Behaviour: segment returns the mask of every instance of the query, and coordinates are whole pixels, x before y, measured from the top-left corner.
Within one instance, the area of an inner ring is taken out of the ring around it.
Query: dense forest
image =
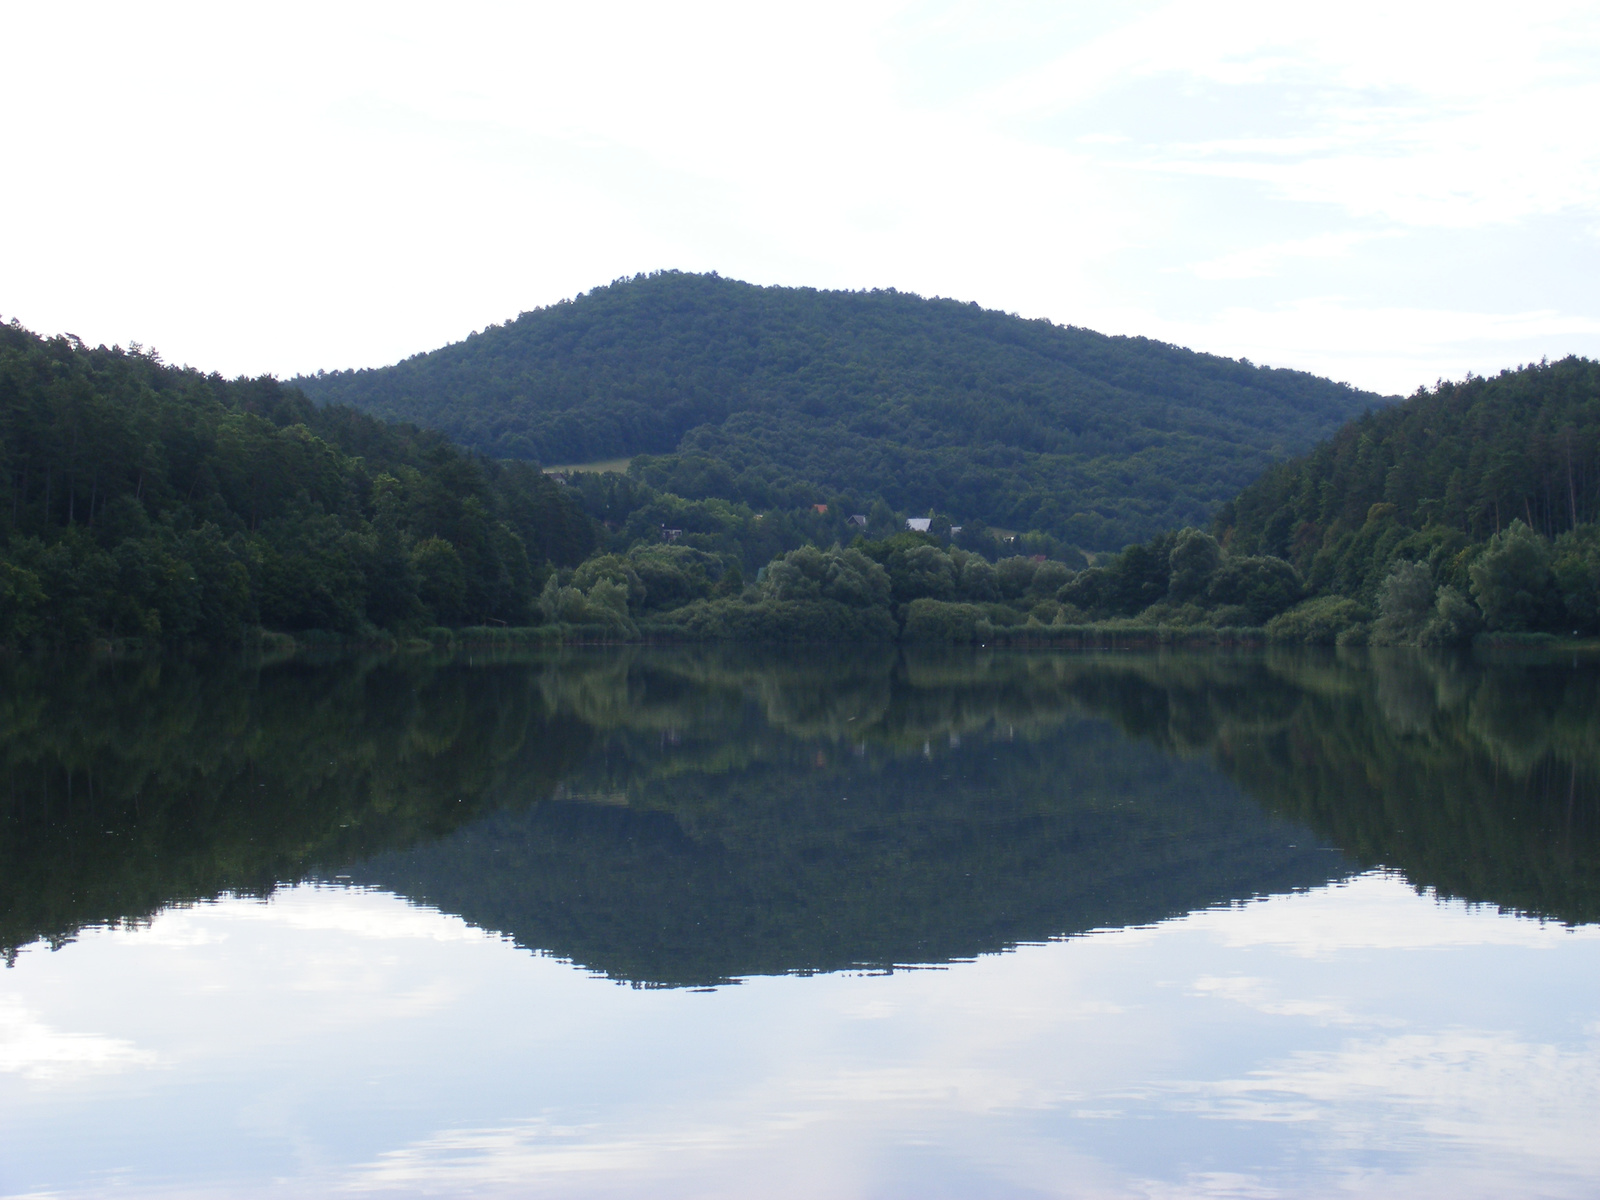
[[[246,629],[325,630],[348,634],[494,622],[527,624],[549,564],[576,564],[594,548],[594,526],[577,501],[527,463],[498,463],[461,451],[437,433],[385,422],[347,407],[318,405],[272,378],[234,380],[168,366],[142,349],[89,348],[70,336],[43,339],[13,323],[0,328],[0,643],[79,642],[107,636],[237,643]]]
[[[1271,641],[1459,645],[1480,635],[1600,635],[1600,362],[1571,358],[1425,389],[1399,405],[1364,415],[1305,456],[1280,464],[1219,509],[1210,532],[1192,528],[1156,536],[1075,575],[1057,594],[1068,621],[1181,632],[1225,625],[1256,627]]]
[[[1384,866],[1440,893],[1572,923],[1600,918],[1600,673],[1380,651],[1178,655],[1006,654],[881,646],[782,654],[739,646],[547,651],[525,662],[475,666],[424,656],[244,667],[237,662],[0,661],[0,953],[226,892],[257,894],[308,876],[381,886],[625,980],[693,985],[754,973],[947,960],[1082,930],[1155,921],[1198,907],[1326,882],[1363,867]]]
[[[1382,399],[1302,372],[1265,369],[1140,338],[1116,337],[896,291],[846,292],[755,286],[710,275],[667,273],[625,279],[387,368],[320,374],[295,380],[310,396],[435,428],[486,455],[568,465],[631,455],[634,480],[673,497],[789,513],[826,503],[838,520],[879,507],[898,515],[943,514],[955,523],[1041,533],[1087,550],[1114,550],[1164,529],[1207,522],[1213,510],[1275,461],[1307,448]]]
[[[1216,533],[1236,553],[1277,555],[1293,563],[1313,597],[1346,598],[1365,606],[1378,620],[1373,632],[1389,640],[1413,640],[1428,629],[1441,636],[1479,629],[1600,634],[1600,362],[1574,357],[1424,390],[1397,407],[1357,419],[1309,455],[1274,468],[1219,511]]]

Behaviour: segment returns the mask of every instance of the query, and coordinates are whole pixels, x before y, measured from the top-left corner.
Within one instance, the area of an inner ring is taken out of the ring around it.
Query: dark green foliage
[[[742,591],[718,583],[701,594],[718,597],[657,614],[649,631],[666,637],[723,640],[748,637],[763,641],[888,641],[902,635],[912,640],[980,641],[990,630],[1054,621],[1061,611],[1054,594],[1072,574],[1064,563],[1013,556],[994,564],[962,548],[941,546],[931,535],[905,532],[873,543],[861,539],[850,547],[821,550],[807,546],[780,556],[761,571],[757,584]],[[637,547],[626,555],[626,562],[660,551]],[[633,607],[636,616],[651,612],[647,599]],[[782,628],[785,620],[798,622],[793,629]]]
[[[909,604],[904,633],[906,641],[963,644],[985,641],[994,634],[987,608],[971,603],[952,603],[921,597]]]
[[[1448,647],[1466,645],[1481,630],[1483,622],[1480,612],[1460,590],[1450,585],[1444,585],[1438,589],[1434,614],[1424,626],[1419,638],[1419,644],[1431,647]]]
[[[1259,627],[1298,603],[1304,591],[1297,573],[1288,562],[1269,556],[1240,556],[1224,554],[1213,537],[1191,528],[1128,547],[1119,555],[1103,559],[1102,564],[1070,576],[1056,593],[1063,610],[1057,620],[1075,622],[1135,618],[1152,630],[1164,627]]]
[[[1205,597],[1222,560],[1221,550],[1215,538],[1197,529],[1190,528],[1181,531],[1174,540],[1168,558],[1169,570],[1167,596],[1173,603],[1182,604],[1200,600]]]
[[[1230,556],[1219,565],[1207,588],[1207,598],[1214,607],[1242,609],[1243,624],[1260,625],[1275,615],[1293,606],[1301,597],[1301,582],[1293,567],[1282,559],[1269,556]]]
[[[229,381],[163,365],[154,355],[85,346],[70,337],[42,340],[13,323],[0,331],[0,644],[80,642],[99,637],[236,642],[248,626],[353,634],[492,620],[525,624],[545,563],[575,564],[594,548],[593,526],[574,501],[527,463],[493,463],[460,452],[441,437],[343,408],[321,408],[272,379]]]
[[[822,551],[807,546],[782,556],[767,567],[761,589],[765,596],[780,602],[826,599],[854,608],[887,607],[892,589],[890,573],[858,549]],[[950,559],[933,547],[921,547],[934,557],[947,576],[950,572]]]
[[[1294,562],[1314,595],[1345,596],[1384,611],[1372,634],[1384,642],[1458,643],[1480,628],[1503,633],[1600,634],[1600,362],[1574,357],[1420,392],[1402,404],[1356,419],[1308,456],[1272,468],[1218,513],[1216,532],[1234,555],[1274,554]]]
[[[1342,639],[1348,641],[1349,631],[1362,629],[1369,617],[1367,610],[1357,602],[1344,597],[1333,596],[1308,600],[1274,617],[1265,624],[1265,632],[1268,642],[1313,645],[1334,645]]]
[[[1471,565],[1472,595],[1490,628],[1512,632],[1534,631],[1547,628],[1559,615],[1560,598],[1551,566],[1553,555],[1550,543],[1519,520],[1493,537]]]
[[[675,611],[659,622],[655,628],[671,637],[713,641],[824,643],[847,642],[891,642],[898,632],[893,618],[886,608],[858,608],[830,599],[782,600],[759,598],[749,601],[724,599],[698,602]]]
[[[737,599],[725,588],[726,599],[658,613],[649,630],[663,636],[729,639],[754,629],[762,640],[806,640],[806,634],[776,630],[780,604],[823,601],[849,609],[879,612],[867,624],[807,615],[806,629],[829,631],[828,641],[867,636],[925,642],[969,643],[1030,637],[1080,635],[1079,623],[1137,618],[1145,636],[1161,636],[1163,628],[1257,628],[1302,599],[1301,580],[1288,562],[1266,556],[1223,556],[1209,535],[1186,530],[1131,546],[1101,566],[1075,572],[1065,563],[1038,556],[1012,556],[993,563],[961,547],[941,545],[931,534],[907,532],[873,542],[860,539],[848,550],[806,547],[777,558],[761,573],[760,582]],[[635,596],[630,610],[636,618],[649,610]],[[635,547],[626,559],[651,551]],[[1171,581],[1180,582],[1176,599]]]
[[[1274,460],[1309,445],[1381,398],[1299,372],[1264,369],[1143,339],[1115,337],[892,291],[856,293],[757,287],[713,276],[664,273],[615,283],[387,368],[316,375],[297,381],[311,396],[434,427],[487,454],[565,464],[638,454],[633,473],[658,493],[742,503],[757,512],[800,511],[825,502],[836,522],[881,503],[894,512],[918,516],[935,507],[949,519],[1046,533],[1072,544],[1105,550],[1177,525],[1198,522]]]
[[[773,561],[762,573],[761,582],[740,597],[704,601],[669,614],[666,627],[683,636],[699,639],[771,641],[883,641],[895,638],[896,626],[890,611],[891,579],[882,566],[856,548],[824,551],[804,546]]]
[[[1379,598],[1379,617],[1374,630],[1374,642],[1378,644],[1414,644],[1434,611],[1436,590],[1431,572],[1425,563],[1400,560],[1394,564],[1380,589]]]

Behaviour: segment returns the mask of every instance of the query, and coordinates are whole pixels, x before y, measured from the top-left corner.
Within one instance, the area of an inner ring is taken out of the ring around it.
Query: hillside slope
[[[1280,641],[1441,645],[1464,644],[1478,635],[1600,635],[1600,362],[1575,356],[1423,389],[1403,402],[1352,421],[1309,453],[1274,467],[1217,510],[1212,535],[1193,530],[1156,536],[1075,576],[1058,595],[1086,620],[1136,616],[1146,625],[1192,626],[1217,621],[1221,607]]]
[[[565,491],[525,464],[499,464],[466,454],[436,433],[380,421],[342,406],[316,406],[297,390],[270,378],[230,380],[165,365],[153,354],[86,346],[73,337],[41,338],[13,322],[0,328],[0,644],[83,643],[99,636],[232,643],[257,622],[274,629],[356,632],[482,621],[527,623],[548,563],[575,564],[594,548],[593,526]]]
[[[1490,545],[1504,546],[1515,522],[1518,537],[1529,540],[1529,611],[1500,627],[1489,612],[1490,628],[1596,629],[1595,597],[1600,559],[1595,522],[1600,521],[1600,361],[1573,357],[1421,391],[1402,404],[1351,423],[1308,455],[1274,467],[1218,512],[1217,532],[1240,553],[1284,556],[1304,574],[1310,592],[1378,599],[1380,586],[1395,561],[1425,560],[1435,581],[1478,595],[1470,567]]]
[[[623,280],[386,368],[321,374],[296,381],[310,396],[433,427],[489,455],[558,463],[645,454],[633,471],[653,486],[694,499],[717,496],[763,509],[845,501],[865,513],[876,499],[905,514],[936,510],[957,520],[1045,531],[1087,548],[1116,548],[1165,528],[1200,522],[1274,461],[1303,450],[1382,399],[1305,373],[1261,368],[1140,338],[1114,337],[895,291],[845,292],[759,287],[713,276],[666,273]]]

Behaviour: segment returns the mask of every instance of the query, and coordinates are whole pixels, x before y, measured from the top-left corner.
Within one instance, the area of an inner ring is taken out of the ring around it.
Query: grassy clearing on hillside
[[[567,474],[577,472],[607,473],[626,474],[632,460],[630,456],[579,463],[544,466],[542,469],[545,474]]]

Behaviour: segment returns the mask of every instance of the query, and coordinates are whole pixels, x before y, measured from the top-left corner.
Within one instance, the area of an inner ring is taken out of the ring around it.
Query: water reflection
[[[372,661],[249,665],[0,664],[0,942],[16,967],[0,973],[0,1195],[947,1196],[1591,1195],[1600,1097],[1596,676],[1590,667],[1404,656],[770,655],[673,649],[562,654],[523,662]]]
[[[71,938],[81,926],[146,919],[167,906],[226,893],[263,894],[298,878],[346,879],[395,891],[617,978],[648,984],[703,984],[757,974],[945,961],[1090,929],[1144,924],[1222,902],[1317,885],[1375,865],[1400,870],[1416,887],[1574,924],[1600,917],[1600,677],[1592,668],[1415,656],[806,653],[800,656],[719,649],[629,649],[493,663],[396,659],[277,666],[10,662],[0,693],[0,950]]]

